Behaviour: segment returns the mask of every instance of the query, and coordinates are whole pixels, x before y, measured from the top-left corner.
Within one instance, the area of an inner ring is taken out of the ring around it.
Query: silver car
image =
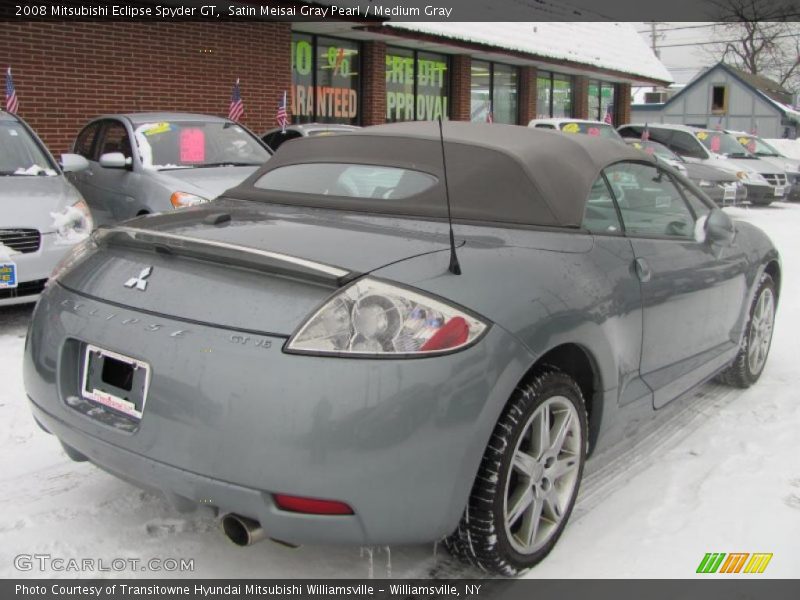
[[[783,170],[788,178],[787,198],[795,201],[800,200],[800,159],[788,157],[781,152],[774,146],[756,135],[743,132],[729,131],[737,140],[741,144],[752,154],[762,160],[772,164],[779,170]]]
[[[64,173],[80,171],[88,166],[83,157],[67,154],[61,155],[61,162],[57,163],[41,141],[24,121],[15,115],[0,111],[0,306],[37,301],[50,274],[67,252],[87,237],[93,227],[90,211],[78,192],[65,178]]]
[[[416,122],[373,127],[342,135],[304,138],[285,145],[261,170],[210,204],[101,229],[72,255],[36,307],[24,354],[24,382],[36,421],[60,439],[69,455],[166,494],[178,507],[216,506],[229,539],[244,546],[267,537],[290,544],[317,543],[376,545],[421,543],[444,539],[451,553],[488,571],[512,575],[541,561],[555,545],[571,514],[588,452],[607,456],[641,424],[658,418],[656,410],[715,376],[742,388],[757,382],[767,360],[781,280],[779,255],[765,234],[748,223],[735,223],[687,179],[619,141],[504,125],[447,122],[442,140],[434,123]]]
[[[269,159],[270,152],[258,138],[243,126],[229,120],[207,115],[177,113],[133,113],[98,117],[85,126],[74,143],[74,152],[83,156],[89,161],[89,168],[71,177],[72,181],[84,196],[99,224],[115,223],[135,216],[177,209],[206,202],[216,197],[228,188],[236,186]]]
[[[314,123],[309,123],[305,124],[296,124],[290,125],[285,128],[274,128],[264,133],[261,137],[262,141],[274,152],[285,142],[294,139],[304,137],[324,135],[331,135],[359,130],[358,126],[342,124]]]

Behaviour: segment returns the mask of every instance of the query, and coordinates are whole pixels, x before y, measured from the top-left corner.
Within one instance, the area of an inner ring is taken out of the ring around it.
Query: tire
[[[725,384],[741,388],[748,388],[758,380],[762,373],[767,359],[772,337],[777,297],[774,281],[769,274],[763,273],[757,291],[748,313],[748,320],[738,353],[732,364],[717,376],[717,380]]]
[[[496,426],[485,451],[465,510],[457,529],[445,539],[445,546],[452,555],[471,565],[495,574],[512,576],[535,565],[547,556],[559,538],[571,514],[582,476],[587,446],[587,418],[584,401],[579,387],[571,377],[557,370],[541,373],[515,390]],[[539,434],[545,413],[550,424],[547,442],[543,445]],[[557,451],[558,438],[551,444],[552,434],[560,432],[561,441]],[[527,542],[534,519],[537,525],[533,530],[533,543]],[[526,510],[513,510],[524,505]],[[508,513],[510,526],[505,523]]]

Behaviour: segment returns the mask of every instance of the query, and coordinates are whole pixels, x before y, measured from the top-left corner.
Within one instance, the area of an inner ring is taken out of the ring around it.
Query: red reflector
[[[354,513],[351,507],[345,503],[337,501],[292,496],[283,494],[274,494],[273,497],[276,504],[282,510],[299,513],[329,515],[349,515]]]
[[[422,351],[434,351],[443,350],[456,347],[466,342],[469,334],[469,326],[463,317],[455,317],[446,322],[420,349]]]

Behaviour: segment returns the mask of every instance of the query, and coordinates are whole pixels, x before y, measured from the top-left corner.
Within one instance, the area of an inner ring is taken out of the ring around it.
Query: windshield
[[[612,126],[604,123],[568,122],[560,123],[560,130],[565,133],[578,133],[596,137],[602,137],[608,139],[621,140],[620,136]]]
[[[259,166],[266,162],[270,156],[267,150],[245,129],[231,122],[180,121],[170,122],[146,123],[136,127],[135,136],[140,157],[144,167],[160,170],[228,166]]]
[[[320,195],[327,195],[353,198],[402,199],[421,193],[437,183],[437,178],[427,173],[395,167],[352,164],[326,163],[311,163],[283,166],[267,172],[255,183],[255,187],[269,190]]]
[[[740,135],[736,137],[736,140],[750,152],[758,156],[777,157],[781,155],[776,149],[759,139],[759,138],[747,135]]]
[[[54,176],[58,173],[51,161],[21,123],[10,121],[2,121],[0,125],[0,176],[37,176],[41,175]]]
[[[630,145],[650,155],[656,156],[666,160],[670,160],[678,162],[684,162],[684,160],[665,146],[656,142],[644,141],[631,141]]]
[[[752,158],[752,156],[732,135],[719,131],[713,131],[705,130],[696,132],[697,139],[709,150],[714,153],[734,158]]]

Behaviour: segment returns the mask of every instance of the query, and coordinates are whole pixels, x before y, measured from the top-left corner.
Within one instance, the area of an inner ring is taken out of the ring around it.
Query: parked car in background
[[[787,198],[795,201],[800,199],[800,159],[788,157],[771,144],[759,137],[755,135],[743,132],[729,131],[737,140],[741,144],[751,153],[761,159],[774,165],[779,169],[783,169],[787,176],[788,181]]]
[[[783,138],[765,138],[763,140],[782,153],[782,155],[795,160],[800,160],[800,140]]]
[[[739,204],[745,201],[747,197],[747,189],[734,173],[707,164],[687,162],[681,157],[662,144],[652,141],[627,138],[626,143],[651,155],[675,168],[682,174],[690,179],[718,205],[722,206]]]
[[[351,125],[341,124],[311,123],[306,124],[296,124],[287,126],[284,130],[280,128],[274,128],[263,134],[261,138],[264,143],[274,152],[286,141],[303,137],[326,135],[333,135],[339,133],[349,132],[358,130],[360,127]]]
[[[543,129],[552,129],[570,134],[583,134],[591,136],[622,141],[620,136],[611,124],[600,121],[592,120],[557,118],[543,118],[541,119],[534,119],[529,122],[528,127]]]
[[[89,168],[70,177],[89,204],[98,223],[105,224],[118,222],[135,216],[171,210],[203,203],[215,198],[225,190],[238,184],[269,159],[270,152],[258,137],[241,125],[227,119],[207,115],[163,112],[107,115],[96,118],[85,126],[74,143],[74,152],[83,156],[89,161]]]
[[[747,198],[750,203],[764,206],[776,199],[781,199],[785,196],[787,183],[785,173],[779,171],[772,165],[762,161],[748,152],[729,135],[721,131],[704,129],[682,125],[658,123],[659,124],[630,124],[619,126],[618,131],[623,137],[640,139],[646,130],[648,139],[663,144],[690,163],[707,164],[733,173],[747,186]]]
[[[30,127],[18,116],[0,111],[0,306],[37,301],[49,276],[57,264],[72,247],[85,239],[93,228],[92,218],[88,207],[76,189],[65,178],[65,172],[76,172],[89,166],[83,157],[63,153],[59,164]]]
[[[24,383],[36,421],[60,439],[69,455],[164,493],[179,506],[210,505],[218,509],[226,536],[243,546],[268,537],[288,543],[380,545],[426,543],[443,539],[454,556],[493,573],[513,575],[541,561],[558,541],[573,508],[588,452],[610,453],[660,408],[716,375],[742,388],[757,382],[767,360],[782,275],[778,253],[764,232],[747,222],[734,222],[688,180],[637,150],[617,141],[505,125],[447,122],[442,139],[434,122],[412,122],[366,128],[346,135],[308,137],[286,145],[261,169],[213,203],[101,229],[71,255],[36,306],[23,358]]]

